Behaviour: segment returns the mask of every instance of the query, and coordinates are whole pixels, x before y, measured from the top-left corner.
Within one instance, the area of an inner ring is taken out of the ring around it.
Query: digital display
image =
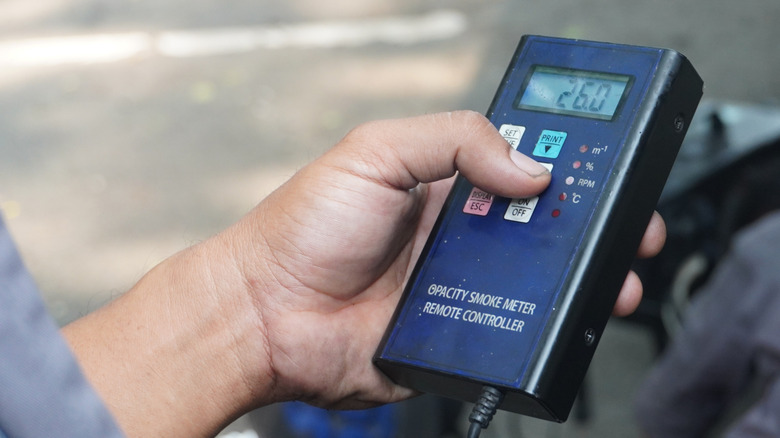
[[[544,66],[534,66],[515,102],[515,108],[577,116],[605,120],[612,120],[629,88],[631,83],[632,76]]]

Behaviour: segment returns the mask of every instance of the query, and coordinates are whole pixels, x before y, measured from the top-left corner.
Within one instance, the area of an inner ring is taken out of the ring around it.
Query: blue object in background
[[[390,438],[397,435],[396,407],[392,404],[366,410],[344,411],[332,411],[315,407],[299,402],[291,402],[283,405],[282,410],[284,422],[294,438]]]

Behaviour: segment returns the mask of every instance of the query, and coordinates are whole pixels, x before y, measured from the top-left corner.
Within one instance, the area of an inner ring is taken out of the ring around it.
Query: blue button
[[[567,137],[567,133],[558,131],[547,130],[543,130],[536,144],[533,154],[535,156],[553,159],[557,158]]]

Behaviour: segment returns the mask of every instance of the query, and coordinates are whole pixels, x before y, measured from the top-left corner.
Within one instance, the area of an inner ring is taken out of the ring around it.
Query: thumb
[[[340,162],[334,164],[366,178],[402,190],[408,190],[418,185],[450,177],[458,170],[473,184],[490,193],[507,197],[525,197],[537,194],[544,190],[550,182],[549,171],[532,159],[512,149],[487,118],[472,110],[428,115],[411,118],[370,122],[357,127],[344,138],[337,148],[344,153],[334,154],[333,159]]]

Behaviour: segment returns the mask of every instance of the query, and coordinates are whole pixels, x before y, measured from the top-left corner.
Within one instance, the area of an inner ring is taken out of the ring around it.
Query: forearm
[[[206,436],[216,434],[225,424],[253,406],[270,402],[273,392],[271,374],[263,330],[250,294],[246,293],[241,273],[229,262],[233,259],[225,254],[226,246],[217,238],[181,252],[160,264],[127,293],[108,306],[67,326],[63,331],[89,379],[104,399],[120,425],[129,436]]]

